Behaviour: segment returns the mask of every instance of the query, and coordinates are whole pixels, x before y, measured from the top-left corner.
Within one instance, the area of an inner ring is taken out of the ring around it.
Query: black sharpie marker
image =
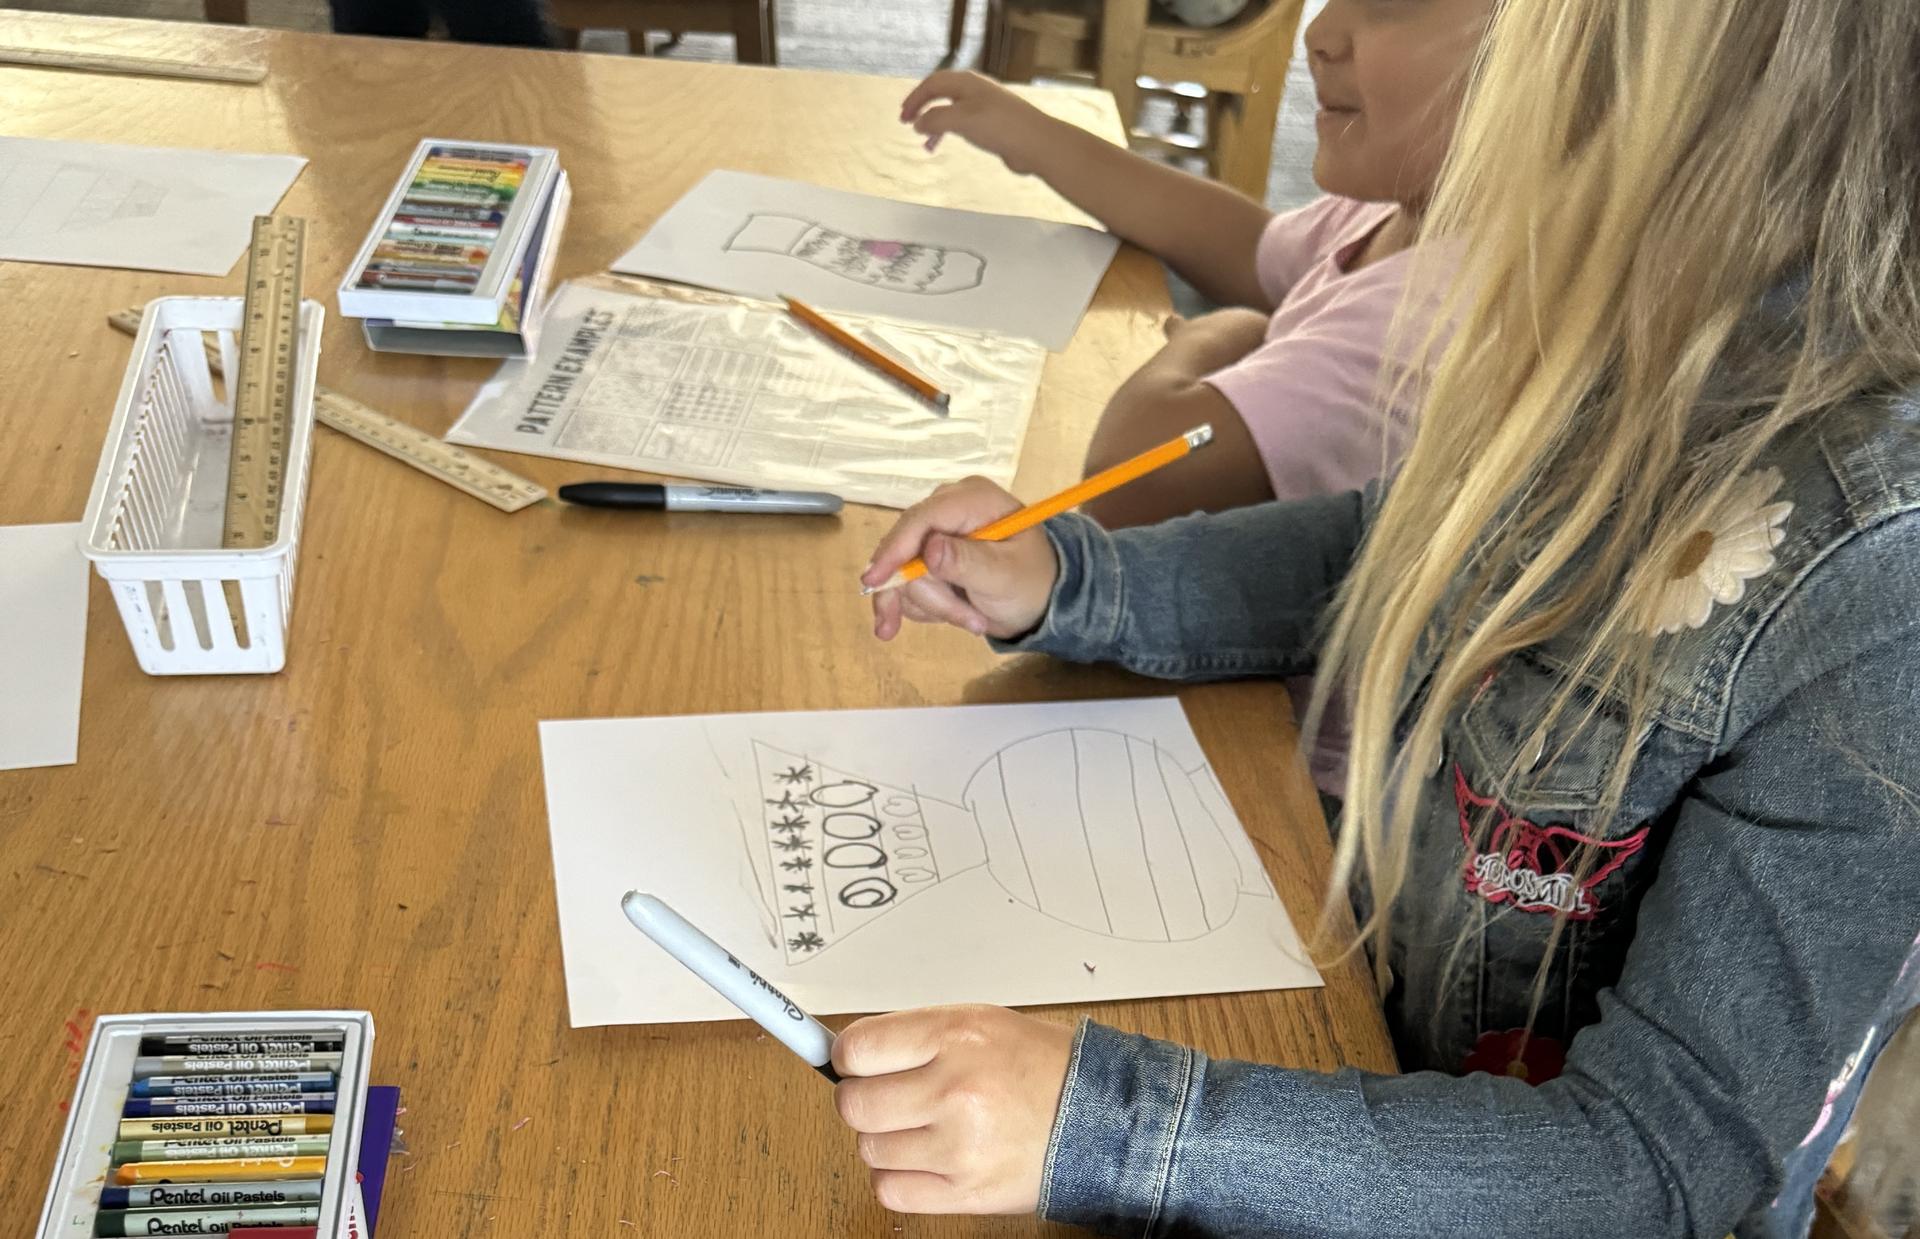
[[[584,506],[633,510],[699,511],[778,514],[832,514],[842,510],[843,499],[831,493],[623,482],[592,482],[563,485],[557,493],[563,501]]]

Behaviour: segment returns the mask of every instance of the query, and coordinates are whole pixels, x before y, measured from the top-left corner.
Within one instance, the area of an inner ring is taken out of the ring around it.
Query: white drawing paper
[[[304,157],[112,145],[0,136],[0,260],[123,268],[215,276],[226,275],[247,250],[254,216],[271,213],[306,163]]]
[[[445,437],[452,442],[746,486],[829,491],[850,500],[904,509],[941,484],[977,473],[1011,486],[1046,355],[1025,340],[837,315],[848,329],[867,334],[952,395],[945,417],[914,394],[830,346],[778,306],[660,285],[568,283],[549,303],[534,358],[504,363]]]
[[[87,564],[78,547],[78,524],[0,527],[0,770],[71,764],[76,761],[87,615]]]
[[[1246,833],[1230,807],[1174,698],[1075,703],[542,722],[541,739],[571,1020],[574,1027],[739,1018],[739,1012],[634,930],[619,902],[629,888],[656,894],[804,1007],[819,1013],[866,1012],[963,1001],[1024,1005],[1315,986],[1320,983]]]
[[[907,203],[777,178],[723,170],[710,173],[661,217],[638,243],[613,263],[613,270],[769,299],[787,294],[822,309],[885,316],[1016,335],[1060,351],[1069,343],[1119,243],[1111,234],[1085,226]]]

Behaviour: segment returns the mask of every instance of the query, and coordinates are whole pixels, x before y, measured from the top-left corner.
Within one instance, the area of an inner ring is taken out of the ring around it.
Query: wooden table
[[[890,646],[874,642],[853,579],[892,513],[856,507],[837,523],[687,516],[626,520],[544,506],[507,516],[321,430],[306,521],[288,670],[272,677],[154,679],[139,673],[105,588],[94,580],[79,764],[0,775],[0,913],[9,986],[0,1010],[1,1217],[36,1217],[77,1064],[71,1031],[102,1011],[368,1007],[378,1020],[375,1078],[404,1087],[407,1156],[390,1177],[382,1229],[395,1235],[958,1235],[1035,1233],[1032,1219],[893,1219],[877,1208],[820,1081],[747,1023],[569,1030],[535,728],[541,718],[1020,701],[1149,693],[1155,686],[1112,671],[997,658],[959,633],[918,631]],[[416,139],[429,134],[555,144],[577,185],[563,274],[599,271],[710,168],[738,168],[956,206],[1074,218],[1051,193],[954,142],[928,160],[894,118],[906,83],[873,78],[191,26],[6,15],[0,40],[186,58],[265,58],[272,74],[261,88],[0,68],[2,127],[29,136],[302,153],[313,159],[282,207],[310,219],[309,285],[329,306],[322,381],[434,431],[444,430],[490,368],[484,363],[368,354],[329,291]],[[108,311],[164,293],[238,293],[240,280],[9,264],[0,267],[0,524],[79,519],[129,346],[104,325]],[[1183,693],[1197,731],[1298,925],[1311,926],[1330,850],[1278,687],[1246,684]],[[1344,966],[1318,991],[1088,1005],[1098,1019],[1231,1055],[1309,1066],[1392,1068],[1389,1044],[1364,977]],[[1167,299],[1156,264],[1123,251],[1071,348],[1051,360],[1018,480],[1023,494],[1042,495],[1071,479],[1102,400],[1154,348]],[[1089,92],[1041,92],[1045,107],[1118,139],[1111,100]],[[581,472],[563,461],[507,459],[551,487]]]

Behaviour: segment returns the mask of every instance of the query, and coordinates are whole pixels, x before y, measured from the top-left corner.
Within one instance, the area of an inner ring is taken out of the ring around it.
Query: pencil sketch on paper
[[[979,287],[987,266],[986,258],[973,250],[911,241],[854,236],[802,217],[756,212],[726,239],[723,250],[769,253],[792,257],[843,278],[889,291],[921,295],[943,295]]]
[[[901,905],[961,874],[984,868],[1005,895],[1053,920],[1111,939],[1141,943],[1185,942],[1213,933],[1232,920],[1242,898],[1275,899],[1265,873],[1237,855],[1220,823],[1234,820],[1208,765],[1185,769],[1158,744],[1116,731],[1077,727],[1044,732],[1008,745],[986,759],[967,780],[956,802],[820,763],[807,756],[752,741],[763,813],[753,863],[789,965],[810,959]]]

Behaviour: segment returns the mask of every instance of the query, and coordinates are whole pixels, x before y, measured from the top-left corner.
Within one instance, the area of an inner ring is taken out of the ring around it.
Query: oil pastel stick
[[[450,166],[428,162],[409,184],[416,187],[442,185],[517,188],[523,180],[522,170],[503,167],[486,169]]]
[[[454,220],[474,224],[487,224],[498,225],[504,223],[506,213],[486,207],[430,204],[402,207],[393,218],[430,218]]]
[[[326,1156],[312,1156],[233,1159],[190,1159],[171,1161],[129,1162],[120,1165],[112,1172],[116,1184],[127,1186],[161,1183],[207,1182],[270,1181],[320,1178],[325,1174]]]
[[[369,274],[419,279],[471,279],[477,282],[479,274],[485,267],[481,264],[442,262],[420,257],[396,258],[376,258],[363,267],[363,273]]]
[[[499,229],[485,225],[469,225],[456,221],[435,219],[428,217],[396,217],[383,234],[385,240],[398,239],[436,241],[470,244],[491,243],[499,238]]]
[[[513,196],[512,192],[475,187],[435,186],[418,189],[410,188],[402,199],[402,205],[415,204],[428,204],[485,206],[496,209]]]
[[[225,1160],[259,1158],[291,1158],[309,1156],[324,1156],[330,1144],[330,1135],[232,1139],[174,1139],[118,1140],[111,1145],[111,1164],[116,1165],[129,1162],[163,1162],[193,1160]]]
[[[231,1139],[326,1134],[333,1130],[334,1116],[330,1114],[310,1115],[202,1116],[170,1116],[120,1119],[118,1135],[124,1140],[140,1140],[160,1138],[226,1138]]]
[[[330,1071],[249,1076],[159,1076],[133,1081],[129,1093],[131,1098],[199,1098],[296,1097],[308,1093],[333,1092],[336,1078]]]
[[[316,1204],[239,1209],[142,1211],[102,1211],[96,1215],[94,1235],[104,1237],[226,1234],[238,1229],[259,1227],[313,1225],[319,1221],[320,1207]]]
[[[463,281],[416,276],[371,273],[364,276],[359,283],[361,287],[374,287],[393,290],[447,293],[472,293],[477,286],[477,280]]]
[[[527,167],[531,158],[522,152],[478,146],[466,146],[449,144],[430,147],[428,158],[464,160],[490,164],[517,164]]]
[[[320,1179],[267,1181],[250,1183],[202,1183],[182,1184],[164,1183],[132,1187],[105,1187],[101,1190],[100,1209],[136,1209],[134,1210],[233,1208],[315,1203],[321,1200],[323,1183]]]
[[[446,263],[463,268],[484,266],[491,246],[462,240],[439,240],[390,237],[381,241],[374,252],[374,262],[384,262],[391,259],[402,263],[419,262],[426,264]]]
[[[282,1097],[261,1097],[216,1099],[186,1098],[129,1099],[123,1104],[122,1118],[149,1118],[187,1116],[221,1117],[229,1116],[331,1114],[336,1110],[337,1093],[314,1093],[292,1098]]]
[[[139,1054],[147,1056],[185,1055],[204,1056],[305,1055],[321,1052],[339,1052],[344,1050],[345,1036],[337,1031],[322,1030],[309,1032],[296,1031],[250,1034],[203,1034],[199,1033],[148,1035],[141,1039]]]
[[[134,1060],[133,1075],[135,1079],[153,1076],[195,1076],[330,1071],[339,1071],[343,1056],[342,1052],[322,1052],[295,1056],[195,1056],[183,1055],[141,1056]]]

